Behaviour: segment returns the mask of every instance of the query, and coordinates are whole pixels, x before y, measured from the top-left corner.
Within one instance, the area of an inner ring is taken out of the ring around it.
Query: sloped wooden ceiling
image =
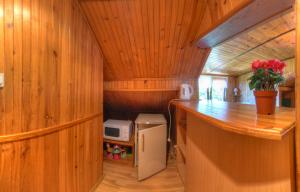
[[[81,4],[94,31],[101,46],[107,61],[104,71],[104,76],[105,80],[126,80],[136,78],[198,78],[204,64],[203,59],[207,50],[198,48],[188,43],[207,31],[234,8],[250,2],[250,0],[229,0],[225,1],[217,0],[158,0],[83,0]]]
[[[105,81],[104,90],[104,102],[106,109],[115,111],[156,112],[160,112],[165,109],[169,100],[177,97],[177,91],[180,83],[184,82],[188,82],[195,85],[208,56],[210,49],[200,49],[193,43],[201,34],[205,34],[212,28],[222,21],[225,16],[228,17],[253,0],[137,0],[81,0],[80,2],[90,24],[94,31],[107,62],[104,66],[104,77]]]
[[[206,50],[200,50],[196,47],[192,46],[183,47],[192,17],[192,9],[194,5],[192,1],[149,1],[131,0],[127,1],[121,0],[114,0],[110,1],[84,1],[82,5],[93,27],[108,62],[105,68],[105,80],[126,80],[136,78],[140,78],[191,77],[195,77],[200,74],[203,56]]]
[[[243,33],[227,41],[220,45],[213,48],[202,73],[207,74],[224,74],[236,76],[246,73],[250,71],[250,65],[253,60],[260,59],[271,59],[276,58],[285,61],[289,61],[295,57],[295,13],[293,10],[283,13],[262,23]]]

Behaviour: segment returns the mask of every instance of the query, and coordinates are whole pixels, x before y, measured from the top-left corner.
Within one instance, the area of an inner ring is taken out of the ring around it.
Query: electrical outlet
[[[0,88],[3,88],[4,86],[4,73],[0,73]]]

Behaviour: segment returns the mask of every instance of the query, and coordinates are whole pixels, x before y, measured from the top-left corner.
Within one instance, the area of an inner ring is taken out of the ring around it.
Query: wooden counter
[[[294,157],[294,139],[295,111],[292,109],[282,108],[278,108],[276,114],[271,116],[256,115],[255,106],[233,103],[189,102],[175,102],[176,109],[177,151],[177,164],[178,170],[183,180],[187,192],[196,192],[200,191],[211,192],[265,192],[269,191],[276,192],[292,192],[295,190]]]
[[[287,133],[295,127],[295,110],[292,108],[276,108],[276,115],[257,115],[255,105],[249,105],[237,103],[217,102],[201,102],[195,101],[193,102],[175,102],[176,106],[185,110],[193,114],[199,118],[208,122],[216,126],[225,130],[234,132],[246,135],[269,139],[281,140]]]

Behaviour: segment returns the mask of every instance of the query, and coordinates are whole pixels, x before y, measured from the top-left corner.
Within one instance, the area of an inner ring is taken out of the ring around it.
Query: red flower
[[[274,60],[269,60],[268,63],[268,69],[272,69],[275,73],[278,73],[283,74],[283,70],[286,65],[285,63],[277,59],[272,59]]]
[[[260,60],[257,60],[253,61],[252,65],[252,69],[254,72],[261,67],[261,61]]]
[[[273,59],[266,61],[256,60],[252,62],[252,71],[255,72],[259,69],[263,69],[266,70],[266,74],[268,69],[272,69],[275,73],[280,73],[281,75],[283,74],[283,70],[286,65],[285,63],[277,59]]]
[[[276,59],[271,59],[273,60],[268,60],[264,61],[258,60],[253,61],[251,67],[253,71],[253,75],[248,79],[249,81],[249,87],[252,91],[254,89],[257,90],[276,90],[279,84],[283,82],[284,81],[283,72],[284,69],[286,65],[285,63],[281,61]],[[270,72],[271,71],[277,75],[271,75]],[[259,69],[259,73],[257,72]]]

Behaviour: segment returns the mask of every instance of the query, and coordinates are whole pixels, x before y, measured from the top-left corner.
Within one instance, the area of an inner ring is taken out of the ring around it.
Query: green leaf
[[[260,90],[262,86],[262,82],[259,80],[258,79],[255,83],[255,88],[256,90]]]

